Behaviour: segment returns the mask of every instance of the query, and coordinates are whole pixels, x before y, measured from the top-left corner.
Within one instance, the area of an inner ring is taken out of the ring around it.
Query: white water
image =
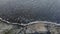
[[[29,22],[31,23],[26,24],[20,23],[22,24],[18,23],[12,23],[8,21],[4,20],[1,18],[0,19],[0,20],[6,23],[11,24],[19,25],[26,26],[31,24],[40,23],[41,22],[47,24],[54,24],[58,26],[60,26],[60,24],[54,23],[53,22],[41,21]]]

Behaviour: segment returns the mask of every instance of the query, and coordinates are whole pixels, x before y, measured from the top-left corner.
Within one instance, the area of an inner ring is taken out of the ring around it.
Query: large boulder
[[[19,31],[21,30],[17,28],[17,26],[5,23],[6,22],[1,22],[0,20],[0,34],[15,34]]]

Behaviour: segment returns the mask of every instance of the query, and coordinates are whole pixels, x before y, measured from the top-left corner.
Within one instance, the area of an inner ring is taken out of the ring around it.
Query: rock
[[[18,23],[15,23],[14,24],[12,23],[10,24],[10,22],[8,24],[7,21],[4,20],[3,21],[0,21],[0,34],[59,34],[60,33],[60,24],[54,23],[53,22],[47,22],[47,21],[35,21],[35,22],[31,22],[27,24],[18,24]],[[4,21],[5,21],[5,22]]]
[[[35,24],[31,24],[25,27],[26,28],[22,31],[27,34],[37,33],[41,34],[39,33],[44,33],[48,31],[46,27],[45,28],[45,24],[41,23],[33,23]]]
[[[7,23],[0,22],[0,34],[4,34],[13,28],[13,26],[11,25],[5,24]]]
[[[22,29],[19,33],[20,34],[56,34],[60,33],[60,27],[57,26],[60,26],[60,25],[57,25],[56,23],[44,21],[36,21],[34,22],[30,22],[33,24],[30,24]]]
[[[5,23],[0,21],[0,34],[14,34],[19,33],[17,32],[21,30],[19,29],[17,29],[17,24],[16,26],[14,25]]]

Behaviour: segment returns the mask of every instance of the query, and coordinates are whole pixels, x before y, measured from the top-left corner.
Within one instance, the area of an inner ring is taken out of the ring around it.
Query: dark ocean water
[[[56,22],[60,23],[60,1],[59,3],[60,0],[0,0],[0,17],[1,17],[6,20],[12,22],[25,23],[31,22],[34,21],[39,21],[37,20],[42,21],[49,21]]]

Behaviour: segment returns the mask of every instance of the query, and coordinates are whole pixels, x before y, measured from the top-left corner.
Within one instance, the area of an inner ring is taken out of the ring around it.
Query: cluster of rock
[[[60,34],[60,24],[55,23],[51,22],[43,21],[39,21],[31,22],[27,24],[21,24],[15,23],[11,23],[0,18],[0,34]]]
[[[60,34],[60,24],[55,23],[51,22],[43,21],[37,21],[33,22],[30,23],[33,23],[25,27],[23,31],[19,32],[22,34],[24,31],[24,34]]]

